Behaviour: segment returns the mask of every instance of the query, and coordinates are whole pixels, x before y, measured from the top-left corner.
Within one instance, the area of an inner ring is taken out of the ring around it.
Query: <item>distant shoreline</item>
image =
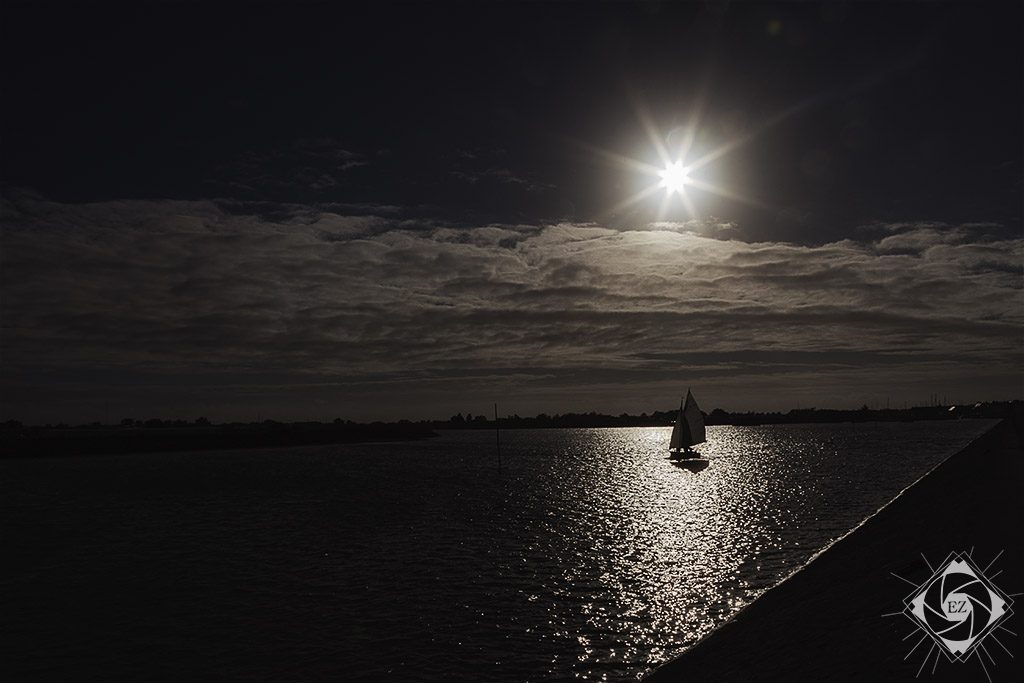
[[[434,437],[438,430],[462,430],[590,428],[667,427],[675,422],[675,410],[649,414],[612,416],[595,413],[570,413],[522,418],[517,415],[502,417],[496,422],[483,416],[458,415],[446,420],[357,423],[351,421],[283,423],[271,420],[254,423],[213,424],[202,418],[193,423],[177,420],[125,420],[119,425],[90,424],[71,427],[65,425],[25,426],[13,421],[0,424],[0,458],[89,455],[261,448],[391,441],[413,441]],[[1007,401],[958,406],[935,406],[900,409],[819,410],[811,408],[771,413],[753,412],[735,414],[717,408],[704,416],[707,425],[755,426],[777,424],[827,424],[972,419],[1000,419],[1010,416],[1021,401]]]
[[[971,418],[1000,419],[1010,416],[1017,405],[1024,405],[1024,401],[1016,400],[962,405],[922,406],[903,409],[870,409],[866,406],[855,410],[821,409],[812,408],[791,410],[787,412],[732,412],[716,409],[704,414],[706,425],[755,426],[769,424],[800,424],[862,422],[906,422]],[[626,414],[615,416],[596,413],[571,413],[521,418],[517,415],[499,418],[499,424],[502,429],[588,427],[637,427],[670,426],[676,421],[678,409],[634,416]],[[495,429],[494,421],[483,416],[465,418],[460,414],[444,422],[434,421],[429,423],[434,429]]]
[[[0,431],[0,458],[23,458],[128,454],[179,451],[196,451],[286,447],[297,446],[421,440],[437,436],[429,426],[417,424],[348,424],[298,423],[273,423],[190,426],[147,427],[24,428],[17,429],[7,428]]]

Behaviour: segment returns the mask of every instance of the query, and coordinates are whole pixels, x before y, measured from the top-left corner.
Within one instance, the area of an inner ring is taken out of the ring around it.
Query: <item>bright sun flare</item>
[[[646,186],[615,204],[607,211],[611,216],[623,211],[665,188],[656,217],[656,221],[664,221],[674,210],[674,205],[681,205],[684,215],[691,220],[700,217],[693,199],[705,194],[712,194],[753,206],[770,208],[753,198],[747,197],[702,177],[702,169],[738,148],[753,138],[754,133],[728,141],[716,148],[696,154],[695,143],[698,138],[698,117],[694,113],[688,126],[674,128],[668,135],[662,135],[651,118],[643,108],[638,107],[638,116],[661,163],[657,165],[596,147],[588,147],[621,168],[640,172],[644,175],[657,177],[660,181]]]
[[[682,193],[686,185],[690,183],[689,168],[684,166],[680,160],[666,166],[666,168],[658,173],[661,178],[660,187],[664,187],[670,193],[675,192]]]

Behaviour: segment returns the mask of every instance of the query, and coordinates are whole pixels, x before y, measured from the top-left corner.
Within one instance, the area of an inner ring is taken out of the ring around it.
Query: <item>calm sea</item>
[[[0,661],[21,680],[33,678],[72,680],[350,680],[363,678],[499,680],[634,679],[686,648],[992,424],[987,421],[709,428],[703,451],[712,462],[700,473],[679,469],[665,458],[669,428],[503,431],[499,471],[492,432],[447,432],[428,442],[0,462],[0,538],[4,548],[0,581]]]

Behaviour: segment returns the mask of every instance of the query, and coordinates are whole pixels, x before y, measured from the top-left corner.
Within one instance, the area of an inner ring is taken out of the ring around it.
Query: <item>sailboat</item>
[[[705,427],[703,415],[692,394],[688,388],[685,399],[681,400],[680,409],[672,433],[669,446],[670,457],[688,460],[700,458],[700,454],[690,449],[694,445],[705,442]]]

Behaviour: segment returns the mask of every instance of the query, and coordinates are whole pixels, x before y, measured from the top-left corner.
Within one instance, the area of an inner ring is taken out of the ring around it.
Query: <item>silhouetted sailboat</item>
[[[688,389],[685,399],[681,401],[679,413],[671,435],[669,448],[671,457],[689,459],[699,458],[699,454],[690,448],[694,445],[705,442],[705,427],[703,415],[692,394]]]

